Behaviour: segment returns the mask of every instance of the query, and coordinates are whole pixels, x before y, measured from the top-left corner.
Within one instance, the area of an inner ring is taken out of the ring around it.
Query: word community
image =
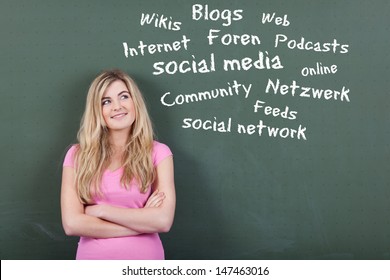
[[[258,136],[267,136],[273,138],[279,137],[284,139],[289,138],[287,139],[307,140],[305,133],[307,128],[300,125],[297,129],[293,129],[286,127],[281,128],[269,126],[264,124],[263,120],[259,120],[258,124],[248,124],[250,125],[237,124],[237,132],[240,134],[245,134],[249,135],[258,134]],[[187,118],[183,119],[182,128],[187,129],[191,128],[197,130],[208,130],[221,133],[228,133],[232,132],[232,117],[225,120],[218,120],[215,116],[212,120],[208,119],[207,120]]]
[[[182,105],[186,103],[190,103],[220,98],[224,97],[228,97],[236,95],[245,94],[245,98],[247,98],[251,90],[252,84],[244,85],[246,84],[241,84],[234,80],[232,84],[228,81],[228,87],[222,88],[216,88],[211,90],[196,92],[198,93],[179,94],[175,97],[171,97],[171,92],[167,92],[162,96],[160,100],[163,105],[169,107],[177,105]]]

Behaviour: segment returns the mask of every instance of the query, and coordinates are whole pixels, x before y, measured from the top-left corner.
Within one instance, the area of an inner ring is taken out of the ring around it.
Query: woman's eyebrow
[[[130,94],[128,91],[122,91],[118,93],[117,96],[121,96],[120,95],[125,93]],[[102,97],[102,99],[100,100],[111,99],[111,97],[106,96],[108,97]]]
[[[125,93],[130,94],[129,92],[124,90],[124,91],[119,92],[118,95],[118,96]]]

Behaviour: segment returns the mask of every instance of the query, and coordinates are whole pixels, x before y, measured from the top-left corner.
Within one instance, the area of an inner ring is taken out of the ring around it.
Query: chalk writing
[[[294,139],[295,138],[299,140],[307,140],[306,135],[306,128],[301,125],[296,129],[285,127],[282,128],[269,126],[264,124],[263,120],[259,120],[257,125],[251,124],[247,125],[239,124],[237,128],[239,134],[246,134],[251,135],[257,132],[258,136],[263,136],[264,131],[267,136],[275,138],[277,137]]]
[[[166,92],[161,98],[161,103],[165,106],[171,107],[177,105],[182,105],[186,103],[190,103],[197,102],[226,97],[237,96],[245,93],[245,98],[248,98],[250,92],[253,84],[247,84],[249,85],[238,83],[235,79],[232,83],[228,82],[228,87],[222,88],[218,88],[199,92],[195,93],[183,94],[179,94],[174,97],[171,96],[171,92]]]
[[[274,16],[277,14],[275,13],[271,13],[273,14],[267,13],[263,13],[262,16],[262,23],[264,24],[269,23],[273,23],[277,25],[288,26],[290,25],[290,23],[287,17],[289,16],[285,15],[282,17]]]
[[[332,42],[316,42],[310,41],[302,37],[299,39],[289,39],[286,35],[282,34],[277,34],[275,37],[275,45],[274,43],[275,48],[282,46],[286,46],[290,49],[296,49],[309,51],[322,52],[330,52],[343,54],[348,53],[349,49],[349,45],[345,44],[341,45],[335,38]]]
[[[297,111],[292,111],[287,105],[282,111],[280,108],[269,106],[270,105],[265,106],[266,102],[260,100],[256,100],[256,102],[254,106],[254,112],[257,113],[261,108],[261,111],[263,111],[265,115],[270,115],[274,117],[278,117],[279,116],[283,118],[291,120],[295,120],[297,116]]]
[[[296,51],[334,55],[347,55],[350,45],[335,38],[331,40],[315,40],[302,36],[293,37],[279,32],[265,37],[260,34],[238,32],[236,27],[233,32],[229,29],[233,24],[238,25],[244,18],[246,12],[242,9],[230,9],[200,4],[192,4],[190,12],[192,21],[196,23],[200,21],[214,25],[204,35],[204,42],[211,51],[200,56],[193,47],[195,42],[191,39],[191,34],[183,34],[175,40],[162,42],[146,42],[140,39],[136,45],[131,46],[126,42],[122,43],[123,53],[126,58],[151,55],[158,56],[152,66],[152,74],[156,76],[165,75],[190,74],[201,74],[206,75],[218,71],[229,72],[252,71],[262,70],[263,75],[268,71],[273,70],[284,71],[285,63],[277,52]],[[307,140],[307,128],[301,123],[292,128],[279,123],[286,122],[290,125],[298,121],[298,111],[287,104],[274,105],[262,98],[256,98],[248,107],[253,106],[251,111],[254,115],[267,118],[267,124],[261,119],[254,123],[245,124],[231,116],[222,119],[217,116],[202,118],[191,116],[184,117],[180,128],[227,134],[232,133],[249,136],[256,135],[263,137],[300,140]],[[261,91],[254,89],[254,84],[249,82],[240,82],[233,78],[228,82],[222,83],[220,87],[197,90],[190,89],[188,93],[167,91],[160,96],[161,105],[170,108],[181,106],[197,106],[196,104],[213,100],[217,102],[226,98],[239,98],[243,101],[247,100],[250,94]],[[268,78],[263,93],[272,98],[283,97],[303,98],[320,101],[351,103],[350,89],[343,85],[333,89],[326,85],[322,88],[313,87],[304,82],[298,82],[292,78],[287,82],[278,78]],[[182,30],[183,24],[174,17],[152,12],[140,14],[140,25],[177,32]],[[322,61],[314,61],[301,68],[299,73],[301,77],[308,77],[328,75],[336,75],[339,70],[339,66],[334,64],[328,65]],[[293,28],[291,20],[287,14],[280,14],[276,11],[267,12],[260,11],[259,25],[267,26],[272,25],[276,28]],[[218,53],[215,47],[222,47],[230,50],[236,47],[243,47],[248,48],[248,52],[242,53],[239,58],[235,52]],[[180,53],[180,58],[165,59],[164,53]],[[274,117],[279,119],[277,127],[271,123]],[[221,25],[223,29],[215,28],[214,24]],[[272,45],[272,49],[265,48]]]
[[[196,130],[202,129],[205,130],[211,130],[217,132],[221,132],[225,133],[227,132],[231,132],[232,121],[231,117],[226,120],[219,121],[215,116],[213,120],[205,120],[188,118],[183,119],[183,123],[182,128],[192,128]]]
[[[196,4],[192,6],[192,19],[197,21],[202,19],[203,20],[207,21],[209,20],[214,21],[218,21],[222,20],[223,21],[222,25],[225,26],[230,26],[233,20],[234,21],[240,21],[243,17],[243,10],[241,9],[236,10],[232,11],[228,9],[225,9],[221,11],[218,9],[214,9],[210,10],[208,5],[206,5]]]
[[[275,83],[269,78],[265,92],[267,93],[272,91],[275,94],[297,96],[307,98],[319,99],[332,100],[336,100],[350,102],[349,93],[350,89],[347,89],[343,86],[341,90],[339,91],[331,89],[325,89],[327,90],[312,88],[313,87],[302,86],[298,85],[294,79],[290,85],[280,84],[280,80],[278,78]]]
[[[191,57],[192,59],[180,61],[181,62],[171,61],[166,63],[162,61],[154,63],[153,66],[154,70],[153,75],[169,74],[172,75],[179,73],[202,73],[206,73],[215,72],[216,70],[214,53],[211,53],[208,58],[198,59],[193,54]]]
[[[157,28],[168,29],[166,30],[178,31],[181,29],[181,25],[182,23],[178,21],[174,21],[172,17],[168,17],[163,15],[155,14],[157,13],[148,14],[142,13],[140,22],[141,26],[146,25],[152,25]]]
[[[175,42],[169,43],[146,44],[142,41],[139,41],[139,43],[137,47],[129,47],[127,43],[128,42],[123,42],[124,53],[126,57],[131,56],[145,55],[145,50],[150,54],[165,52],[176,52],[181,50],[182,49],[187,50],[188,48],[188,43],[191,41],[184,35],[183,35],[181,40],[173,41]]]
[[[335,74],[337,71],[337,65],[325,66],[320,62],[317,62],[315,66],[316,67],[304,67],[301,72],[302,76],[308,76],[318,75]]]
[[[244,45],[242,46],[249,45],[260,45],[261,43],[259,36],[255,35],[244,34],[240,35],[234,34],[225,34],[221,36],[218,34],[221,30],[214,29],[210,29],[207,37],[209,45],[213,45],[217,38],[220,43],[226,46],[233,44],[234,45]]]

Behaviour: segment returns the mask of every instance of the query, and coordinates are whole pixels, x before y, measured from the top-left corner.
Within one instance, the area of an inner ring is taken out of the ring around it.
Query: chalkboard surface
[[[60,221],[59,197],[63,156],[68,146],[75,142],[89,84],[102,69],[121,68],[134,77],[145,96],[159,141],[167,144],[174,152],[177,199],[176,219],[171,232],[162,235],[167,259],[390,259],[390,118],[389,1],[173,1],[0,1],[1,62],[1,126],[0,251],[1,259],[74,259],[78,239],[65,236]]]

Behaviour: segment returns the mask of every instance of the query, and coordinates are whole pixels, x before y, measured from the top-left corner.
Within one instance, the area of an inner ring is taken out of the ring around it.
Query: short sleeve
[[[74,145],[70,147],[65,156],[63,164],[64,168],[65,166],[70,167],[74,167],[74,159],[76,148],[76,146]]]
[[[162,143],[155,141],[154,140],[153,153],[153,165],[156,166],[163,160],[168,157],[173,155],[169,147],[166,145]]]

